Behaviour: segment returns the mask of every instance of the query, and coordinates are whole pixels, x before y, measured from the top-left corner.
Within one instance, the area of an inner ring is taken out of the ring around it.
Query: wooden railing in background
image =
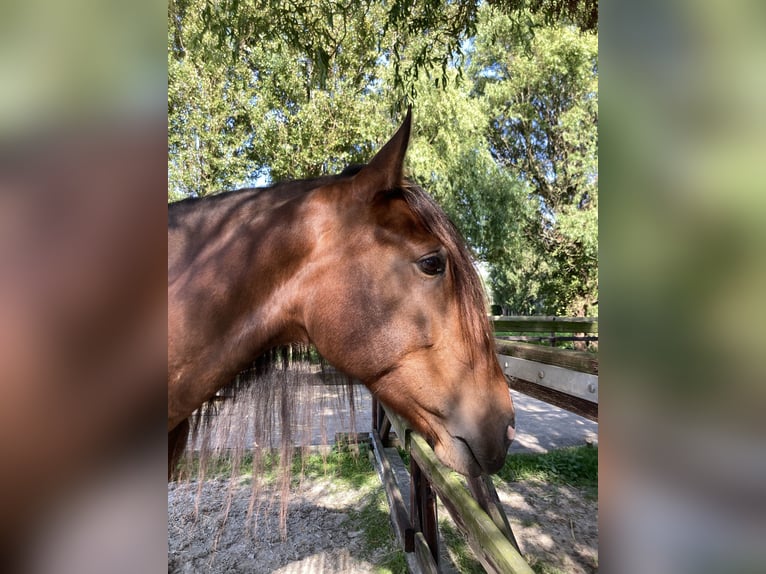
[[[522,316],[496,316],[491,318],[495,326],[495,332],[507,339],[549,344],[554,347],[567,342],[575,342],[575,346],[581,350],[597,346],[598,337],[597,332],[597,318],[568,317]]]
[[[593,420],[598,421],[598,356],[593,353],[532,344],[524,342],[495,339],[498,358],[511,388],[528,395]],[[540,332],[563,333],[588,333],[597,340],[598,320],[593,318],[508,317],[492,317],[495,332]]]
[[[562,333],[598,333],[598,318],[571,317],[533,316],[491,316],[491,321],[496,332],[539,332]]]

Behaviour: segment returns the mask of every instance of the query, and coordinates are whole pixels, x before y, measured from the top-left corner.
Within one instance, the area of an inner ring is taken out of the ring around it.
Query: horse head
[[[464,243],[446,215],[426,193],[403,177],[403,163],[409,139],[411,120],[409,111],[403,125],[368,164],[316,190],[315,199],[322,213],[313,226],[312,261],[302,272],[303,288],[311,294],[302,310],[305,332],[328,362],[363,382],[379,400],[405,418],[432,443],[439,460],[465,476],[496,472],[502,465],[514,433],[514,411],[507,384],[497,360],[482,285]]]

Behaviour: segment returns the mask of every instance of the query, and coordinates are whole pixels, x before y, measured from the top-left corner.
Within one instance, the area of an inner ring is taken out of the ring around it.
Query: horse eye
[[[445,262],[441,257],[434,255],[428,256],[418,261],[418,265],[421,271],[426,274],[432,276],[439,274],[443,274],[445,270]]]

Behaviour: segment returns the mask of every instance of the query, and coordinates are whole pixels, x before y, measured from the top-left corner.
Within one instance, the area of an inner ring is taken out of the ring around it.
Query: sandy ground
[[[366,548],[363,532],[364,525],[353,515],[371,494],[370,490],[342,490],[326,479],[307,479],[291,496],[287,517],[288,537],[283,541],[279,532],[279,500],[273,491],[264,491],[257,499],[257,508],[248,519],[251,488],[245,484],[230,490],[223,481],[209,481],[202,484],[171,484],[168,489],[168,573],[341,573],[345,574],[375,572],[377,563],[398,549],[392,533],[380,548]],[[577,489],[530,482],[522,482],[497,489],[523,553],[530,563],[536,563],[565,572],[586,573],[597,571],[597,502]],[[441,563],[445,572],[460,571],[445,555]],[[231,505],[226,521],[222,517],[230,493]],[[440,519],[449,515],[441,508]]]
[[[381,571],[375,567],[398,549],[393,533],[377,548],[367,547],[357,512],[374,493],[370,489],[354,490],[344,489],[326,479],[308,479],[291,493],[287,518],[288,539],[283,540],[279,531],[279,496],[271,491],[262,492],[254,502],[256,510],[250,514],[251,486],[241,485],[230,488],[222,480],[168,485],[168,573],[364,573]],[[527,482],[498,487],[498,491],[523,554],[538,572],[590,573],[598,570],[598,502],[583,491],[570,487]],[[517,436],[509,452],[545,452],[553,448],[598,442],[597,424],[532,398],[513,392],[517,413]],[[311,444],[328,444],[337,432],[370,431],[369,394],[363,389],[355,394],[355,415],[351,416],[347,404],[332,386],[315,387],[308,403],[312,412],[301,420],[322,421],[303,428],[295,434]],[[446,572],[460,571],[450,561],[450,555],[443,549],[442,569]],[[226,437],[215,440],[223,447],[231,439]],[[448,513],[442,508],[439,516],[448,520]],[[230,505],[227,519],[223,519],[226,505]]]
[[[554,485],[524,481],[497,488],[501,500],[522,553],[530,564],[534,566],[536,562],[570,573],[589,573],[598,571],[598,500],[579,489],[568,486]]]
[[[364,552],[364,543],[359,526],[351,523],[348,515],[369,492],[339,492],[329,481],[312,481],[292,494],[287,515],[288,538],[283,541],[279,531],[279,501],[272,491],[263,492],[257,502],[263,505],[248,516],[251,491],[249,486],[236,487],[231,493],[224,482],[210,481],[200,485],[192,484],[170,485],[168,491],[168,573],[175,573],[307,573],[311,572],[364,573],[376,571],[370,562],[359,558]],[[228,493],[232,495],[231,507],[225,522],[222,517]]]

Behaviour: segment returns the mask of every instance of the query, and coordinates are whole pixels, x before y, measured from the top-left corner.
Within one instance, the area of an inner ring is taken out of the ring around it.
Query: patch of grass
[[[302,478],[331,478],[338,481],[342,487],[358,489],[377,479],[377,475],[367,455],[368,445],[360,444],[357,453],[347,448],[334,449],[328,454],[296,452],[293,458],[290,471],[294,481],[298,481]],[[252,478],[254,470],[254,458],[252,453],[246,453],[241,459],[237,469],[233,468],[232,457],[225,455],[205,460],[204,479]],[[267,484],[274,481],[280,470],[280,457],[278,453],[263,454],[256,469],[263,482]],[[197,480],[201,475],[199,458],[195,457],[182,463],[186,477]]]
[[[485,571],[480,562],[476,560],[474,554],[463,535],[450,523],[445,520],[439,520],[439,531],[450,556],[461,574],[483,574]]]
[[[360,444],[357,452],[346,449],[335,449],[327,455],[318,454],[298,455],[294,458],[292,471],[294,477],[313,478],[331,478],[341,483],[342,487],[357,489],[367,486],[378,480],[377,475],[368,455],[369,449],[368,445]]]
[[[381,574],[406,574],[408,570],[404,553],[398,544],[390,524],[390,512],[386,497],[382,489],[375,489],[365,499],[364,505],[359,509],[351,512],[349,516],[352,523],[360,527],[364,533],[365,546],[362,553],[363,557],[374,564],[376,573]]]
[[[204,477],[205,480],[236,477],[247,475],[252,475],[253,461],[253,457],[251,453],[246,454],[241,458],[238,469],[233,469],[233,459],[229,456],[206,457],[203,461],[197,453],[190,456],[186,455],[182,458],[179,465],[182,480],[189,479],[195,480]],[[267,466],[273,466],[273,462],[269,462]]]
[[[510,482],[525,480],[535,480],[557,484],[564,484],[589,489],[598,489],[598,446],[585,446],[564,448],[541,454],[531,453],[509,454],[503,467],[498,474],[501,479]]]
[[[530,563],[530,566],[536,574],[566,574],[566,572],[547,563],[539,561],[534,561]]]
[[[396,447],[397,451],[405,466],[405,467],[409,468],[410,462],[410,455],[408,451],[407,451],[403,448],[399,446],[400,447]]]

